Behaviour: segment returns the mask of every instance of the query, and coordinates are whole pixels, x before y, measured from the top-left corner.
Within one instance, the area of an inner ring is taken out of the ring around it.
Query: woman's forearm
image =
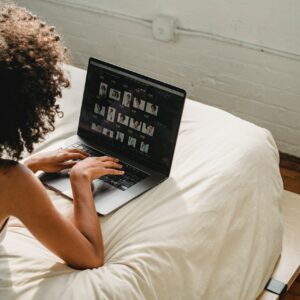
[[[92,245],[94,249],[97,256],[101,256],[102,261],[104,255],[103,246],[103,242],[99,219],[96,212],[90,181],[86,178],[82,176],[77,177],[77,176],[72,175],[70,176],[73,194],[74,211],[74,215],[73,220],[74,224],[78,229],[88,240]]]

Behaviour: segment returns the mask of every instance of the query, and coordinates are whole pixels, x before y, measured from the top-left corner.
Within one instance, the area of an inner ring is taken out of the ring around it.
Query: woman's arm
[[[7,179],[5,185],[6,197],[10,201],[5,201],[3,208],[6,210],[8,215],[12,215],[20,219],[38,240],[73,268],[79,269],[94,268],[102,265],[104,256],[101,230],[94,204],[91,188],[91,181],[96,178],[108,174],[124,174],[120,171],[115,169],[121,167],[115,159],[107,157],[96,158],[88,158],[76,164],[74,168],[71,172],[71,178],[74,200],[74,222],[69,221],[58,212],[53,205],[45,189],[39,180],[25,167],[20,164],[11,169],[7,175]]]
[[[103,258],[103,247],[102,236],[100,231],[99,222],[94,203],[91,186],[91,181],[104,175],[120,175],[124,174],[124,171],[117,170],[113,168],[119,169],[123,167],[118,163],[118,159],[106,156],[101,157],[90,157],[78,163],[71,169],[70,176],[74,202],[74,224],[93,244],[97,246],[97,251],[102,253]]]
[[[84,159],[90,155],[78,149],[60,149],[55,151],[38,153],[38,154],[31,156],[24,161],[24,165],[26,166],[35,173],[38,171],[43,171],[47,173],[55,173],[65,169],[72,168],[76,164],[78,160]]]

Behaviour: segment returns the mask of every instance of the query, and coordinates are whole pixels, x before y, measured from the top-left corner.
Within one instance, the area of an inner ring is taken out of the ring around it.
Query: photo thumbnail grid
[[[110,139],[114,139],[120,143],[124,143],[131,147],[136,149],[145,154],[149,153],[150,144],[142,140],[139,140],[131,134],[129,129],[134,129],[135,131],[145,135],[145,137],[153,137],[155,130],[155,126],[148,120],[139,120],[141,117],[132,116],[124,113],[122,108],[142,111],[153,116],[157,116],[159,110],[159,106],[151,102],[147,102],[147,101],[138,97],[134,97],[132,92],[124,90],[124,91],[114,88],[109,88],[108,83],[104,82],[100,82],[99,91],[100,103],[96,102],[94,108],[94,114],[103,117],[104,119],[113,124],[119,124],[123,126],[122,131],[118,130],[118,125],[116,130],[113,130],[100,125],[95,122],[92,122],[91,129],[96,132],[102,134]],[[102,100],[112,100],[120,103],[117,108],[112,106],[107,106],[107,101]],[[127,143],[125,142],[127,137]],[[120,113],[118,108],[120,108]]]
[[[112,130],[102,126],[94,122],[92,122],[91,129],[96,132],[100,133],[104,136],[108,137],[110,139],[114,139],[115,137],[115,140],[121,143],[126,143],[125,137],[125,133],[118,130],[115,132]],[[130,135],[128,135],[127,144],[127,145],[132,147],[133,148],[138,149],[138,142],[139,144],[139,150],[143,153],[147,154],[149,151],[150,144],[142,140],[143,141],[137,141],[137,138]]]
[[[129,108],[130,107],[138,109],[147,113],[151,115],[157,116],[159,108],[156,104],[149,102],[139,97],[133,97],[132,92],[127,91],[123,91],[123,98],[122,96],[121,98],[122,92],[122,91],[119,90],[114,88],[110,88],[108,94],[108,84],[101,81],[99,89],[99,94],[100,98],[107,98],[107,93],[109,99],[117,101],[122,103],[122,105]]]

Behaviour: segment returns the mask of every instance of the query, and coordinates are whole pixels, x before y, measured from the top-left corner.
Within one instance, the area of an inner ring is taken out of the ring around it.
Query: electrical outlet
[[[155,18],[152,23],[152,30],[154,38],[161,41],[167,42],[174,41],[175,37],[175,30],[177,26],[177,19],[167,16],[164,15],[160,15]]]

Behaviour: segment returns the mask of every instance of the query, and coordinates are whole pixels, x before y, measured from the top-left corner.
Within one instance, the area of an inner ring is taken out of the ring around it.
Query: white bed
[[[79,271],[71,269],[34,239],[28,230],[16,219],[10,219],[7,235],[0,248],[0,299],[22,299],[48,300],[58,299],[77,300],[90,299],[175,299],[234,300],[255,299],[262,290],[270,277],[281,251],[282,235],[280,204],[283,188],[278,166],[278,152],[271,134],[266,130],[213,107],[187,100],[184,111],[170,179],[124,206],[117,211],[101,219],[105,248],[105,265],[98,269]],[[66,117],[57,122],[57,128],[36,151],[58,146],[60,141],[75,133],[78,120],[86,71],[67,66],[71,76],[72,88],[65,91],[61,105]],[[53,192],[48,191],[58,209],[66,216],[71,216],[72,203]]]

